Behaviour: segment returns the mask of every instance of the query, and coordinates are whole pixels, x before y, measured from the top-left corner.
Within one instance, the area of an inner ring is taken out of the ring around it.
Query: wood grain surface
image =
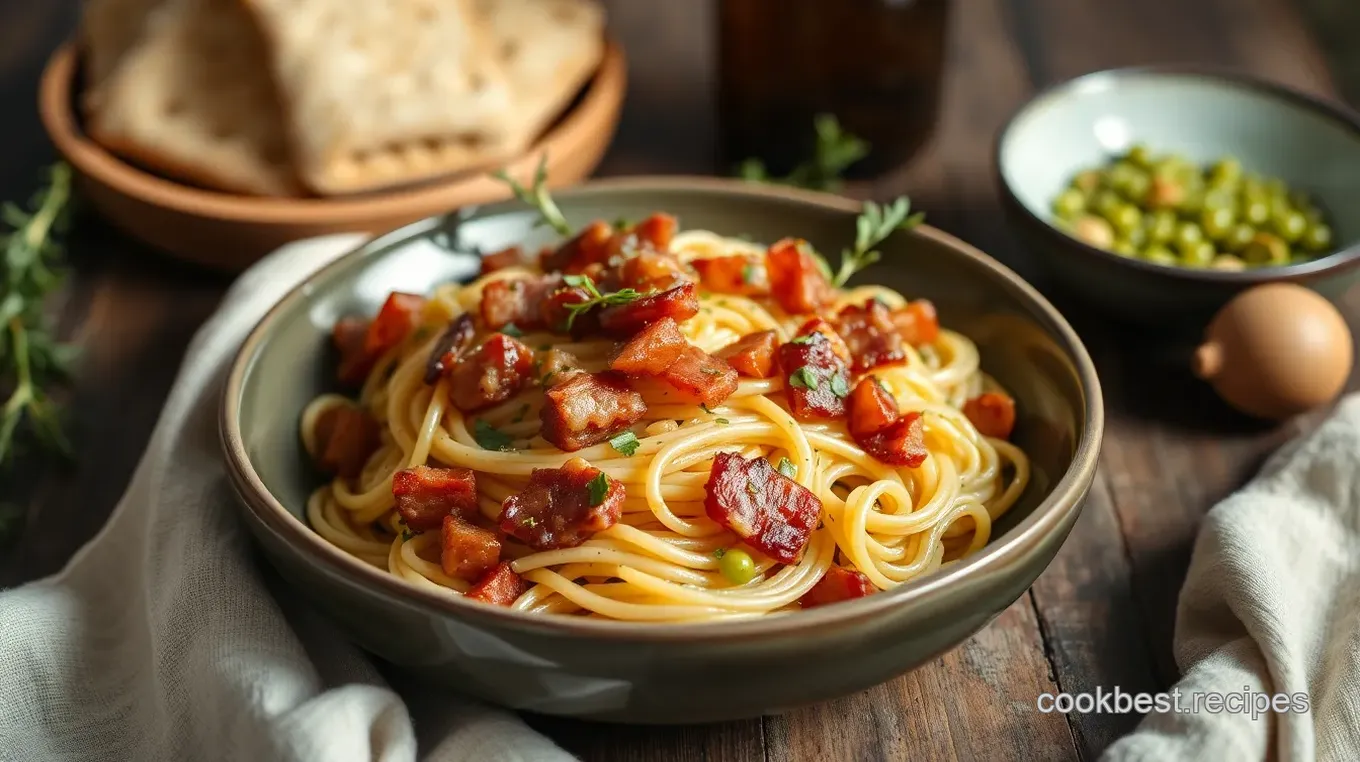
[[[1108,426],[1100,473],[1080,520],[1057,559],[1029,592],[974,638],[920,670],[859,694],[779,716],[711,726],[653,728],[597,725],[537,716],[528,721],[583,758],[593,760],[1090,759],[1137,723],[1137,715],[1042,715],[1033,702],[1044,691],[1160,690],[1178,677],[1171,649],[1176,599],[1198,524],[1208,507],[1248,479],[1268,452],[1317,420],[1317,415],[1272,428],[1244,422],[1180,369],[1175,356],[1084,313],[1057,294],[1049,294],[1075,325],[1097,361],[1107,400]],[[1148,63],[1206,63],[1231,66],[1325,96],[1360,101],[1360,56],[1352,42],[1360,31],[1360,6],[1349,0],[955,0],[943,112],[932,143],[916,162],[855,192],[881,198],[908,192],[937,225],[977,245],[1046,287],[1004,225],[991,177],[991,143],[1003,120],[1038,89],[1092,69]],[[75,465],[14,468],[0,476],[0,494],[22,506],[26,524],[17,542],[0,551],[0,587],[52,573],[101,526],[129,480],[190,337],[229,285],[224,278],[171,262],[127,240],[96,218],[79,214],[70,238],[73,278],[55,304],[63,331],[87,348],[67,400],[83,447]],[[717,173],[714,99],[715,1],[612,0],[610,21],[631,55],[630,93],[618,136],[599,174]],[[53,158],[34,114],[37,75],[48,53],[73,29],[76,0],[0,0],[0,198],[24,198],[36,185],[41,167]]]

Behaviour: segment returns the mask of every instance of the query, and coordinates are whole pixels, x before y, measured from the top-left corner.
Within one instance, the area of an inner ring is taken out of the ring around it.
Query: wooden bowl
[[[463,206],[508,198],[510,193],[502,183],[482,173],[465,173],[425,184],[350,197],[324,198],[252,197],[194,187],[147,172],[106,151],[83,132],[73,103],[79,57],[77,45],[67,42],[53,54],[42,77],[39,98],[40,116],[52,142],[73,168],[82,197],[118,227],[134,237],[172,255],[216,269],[237,272],[269,252],[293,240],[340,232],[381,232]],[[506,165],[512,176],[529,177],[546,151],[550,185],[566,186],[587,178],[598,164],[611,140],[619,117],[626,84],[626,65],[621,46],[610,40],[600,67],[574,105],[524,154]]]

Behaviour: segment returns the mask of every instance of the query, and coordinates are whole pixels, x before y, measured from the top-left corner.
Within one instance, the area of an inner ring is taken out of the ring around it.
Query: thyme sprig
[[[492,175],[507,184],[515,196],[521,201],[536,208],[540,214],[540,219],[536,226],[548,226],[564,237],[570,237],[573,231],[564,216],[551,197],[547,184],[547,154],[544,152],[536,169],[532,186],[527,188],[509,176],[503,168]]]
[[[856,240],[853,248],[842,251],[840,266],[831,283],[837,287],[842,287],[857,272],[881,260],[881,253],[874,248],[896,230],[905,230],[920,225],[925,215],[921,212],[910,214],[911,205],[909,198],[903,196],[883,207],[871,201],[865,202],[862,213],[856,220]]]
[[[738,176],[750,181],[782,184],[823,191],[836,192],[842,188],[841,175],[852,165],[867,155],[869,151],[869,144],[864,140],[843,130],[836,117],[831,114],[819,114],[814,120],[816,139],[812,158],[794,168],[787,176],[780,178],[770,176],[763,162],[757,158],[747,158],[738,167]]]

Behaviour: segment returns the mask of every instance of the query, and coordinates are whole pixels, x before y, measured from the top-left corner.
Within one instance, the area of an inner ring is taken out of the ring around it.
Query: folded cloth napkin
[[[1167,760],[1360,760],[1360,396],[1350,395],[1316,431],[1280,450],[1249,485],[1211,510],[1198,537],[1178,608],[1174,651],[1183,676],[1178,686],[1182,711],[1151,712],[1133,733],[1111,746],[1101,758],[1107,762],[1161,762]],[[1203,694],[1202,705],[1215,693],[1230,703],[1225,707],[1190,712],[1194,694]],[[1248,693],[1246,711],[1231,711],[1239,702],[1227,696]],[[1258,714],[1264,695],[1279,703]]]
[[[296,243],[268,257],[242,276],[192,342],[144,456],[107,525],[55,576],[0,593],[0,760],[312,760],[330,762],[416,760],[418,750],[429,760],[553,762],[572,758],[510,714],[452,696],[405,694],[410,706],[386,684],[364,656],[284,589],[272,597],[251,555],[221,460],[216,415],[226,367],[245,335],[272,304],[309,273],[358,242],[352,235]]]

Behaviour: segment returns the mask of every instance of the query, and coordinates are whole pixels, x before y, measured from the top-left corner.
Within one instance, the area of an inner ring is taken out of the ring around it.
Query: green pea
[[[1137,247],[1127,239],[1118,239],[1109,249],[1112,253],[1127,257],[1136,257],[1138,253]]]
[[[1152,183],[1151,177],[1145,172],[1140,171],[1136,171],[1126,179],[1122,192],[1126,198],[1137,203],[1142,203],[1146,198]]]
[[[1095,193],[1101,186],[1103,182],[1102,174],[1097,170],[1086,170],[1077,174],[1072,181],[1072,187],[1088,195]]]
[[[1233,227],[1229,234],[1223,242],[1224,248],[1228,251],[1234,253],[1240,253],[1249,244],[1257,232],[1251,225],[1244,223],[1239,223]]]
[[[1088,208],[1100,215],[1107,218],[1117,209],[1125,203],[1118,194],[1111,190],[1107,189],[1103,189],[1096,192],[1092,198]]]
[[[1127,241],[1136,250],[1141,250],[1148,242],[1148,236],[1144,224],[1141,223],[1130,230],[1124,232],[1119,238],[1119,240]]]
[[[1178,206],[1178,210],[1184,215],[1191,216],[1196,216],[1201,212],[1204,206],[1205,193],[1201,187],[1187,186],[1184,197]]]
[[[1236,210],[1236,195],[1230,190],[1221,188],[1213,188],[1205,193],[1203,204],[1205,209],[1223,209]]]
[[[1055,200],[1053,205],[1054,211],[1059,217],[1069,218],[1074,217],[1085,210],[1087,199],[1086,194],[1075,188],[1069,188],[1060,193]]]
[[[1200,241],[1181,250],[1182,255],[1181,260],[1185,266],[1197,268],[1207,267],[1212,261],[1216,254],[1213,244],[1208,241]]]
[[[1288,243],[1298,242],[1303,236],[1308,228],[1308,223],[1301,213],[1294,211],[1290,211],[1284,214],[1274,217],[1272,226],[1276,233]]]
[[[1328,251],[1332,245],[1332,230],[1328,225],[1319,223],[1310,224],[1302,238],[1302,246],[1310,252],[1318,253]]]
[[[1244,261],[1238,257],[1231,254],[1218,254],[1209,265],[1211,269],[1226,271],[1240,271],[1245,269],[1246,265]]]
[[[1129,231],[1139,228],[1142,223],[1142,215],[1139,209],[1131,204],[1126,204],[1117,208],[1109,217],[1110,221],[1120,233],[1127,235]]]
[[[1222,207],[1206,207],[1203,211],[1201,217],[1201,224],[1207,237],[1215,241],[1222,241],[1226,239],[1233,229],[1234,219],[1232,209]]]
[[[1295,211],[1283,194],[1271,195],[1269,205],[1271,219],[1281,218],[1294,212]]]
[[[1176,231],[1177,219],[1174,211],[1164,209],[1152,212],[1144,217],[1144,225],[1148,240],[1155,243],[1164,243],[1171,240]]]
[[[1147,261],[1162,265],[1175,266],[1179,264],[1177,257],[1167,248],[1161,245],[1153,245],[1144,250],[1142,255]]]
[[[1248,264],[1257,265],[1280,265],[1288,263],[1290,256],[1289,246],[1279,237],[1271,234],[1258,232],[1244,249],[1241,256]]]
[[[1264,182],[1258,175],[1252,174],[1246,174],[1240,185],[1240,191],[1243,197],[1247,198],[1264,200],[1268,195],[1265,188]]]
[[[719,559],[719,568],[724,577],[734,584],[741,585],[748,583],[756,576],[756,567],[753,559],[747,552],[734,548],[728,548]]]
[[[1211,182],[1215,185],[1231,185],[1236,183],[1241,179],[1242,171],[1241,163],[1234,157],[1223,157],[1214,164],[1210,171]]]
[[[1175,245],[1183,254],[1189,249],[1203,240],[1203,233],[1200,227],[1196,224],[1192,222],[1182,222],[1178,226],[1173,240]]]
[[[1125,155],[1125,160],[1134,165],[1144,169],[1150,169],[1153,165],[1153,158],[1150,150],[1147,145],[1140,143],[1132,146]]]
[[[1264,225],[1270,218],[1270,207],[1266,202],[1255,200],[1246,202],[1243,211],[1243,216],[1246,221],[1252,225],[1257,226]]]

